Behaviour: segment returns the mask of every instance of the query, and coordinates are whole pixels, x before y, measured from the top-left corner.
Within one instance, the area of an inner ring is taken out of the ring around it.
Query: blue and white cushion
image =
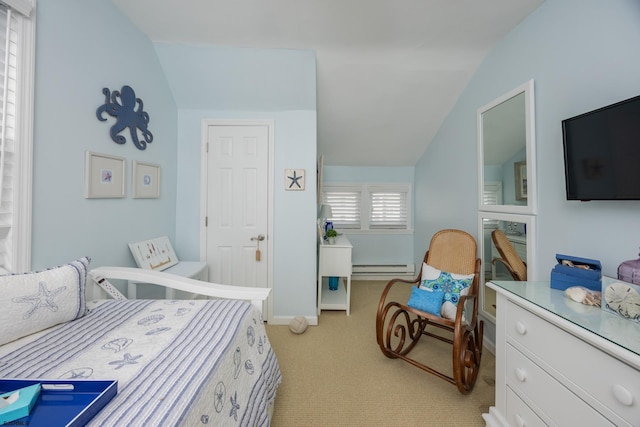
[[[467,295],[474,278],[474,274],[465,275],[447,272],[439,270],[423,262],[422,276],[420,288],[429,291],[445,292],[442,306],[440,312],[441,316],[450,320],[455,320],[458,303],[460,296]]]

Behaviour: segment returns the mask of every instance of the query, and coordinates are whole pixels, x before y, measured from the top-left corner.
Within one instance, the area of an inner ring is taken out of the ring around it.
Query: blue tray
[[[57,380],[35,379],[0,379],[0,394],[38,383],[42,384],[41,392],[29,416],[11,422],[12,425],[27,425],[31,427],[45,426],[49,427],[66,426],[73,427],[86,425],[117,393],[117,380]]]

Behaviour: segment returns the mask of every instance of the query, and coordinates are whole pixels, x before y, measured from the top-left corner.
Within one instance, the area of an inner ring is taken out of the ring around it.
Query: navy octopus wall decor
[[[127,140],[125,136],[118,134],[128,128],[129,128],[131,139],[136,147],[141,150],[146,150],[147,144],[153,142],[153,134],[148,130],[149,114],[143,110],[143,103],[141,99],[136,97],[134,90],[130,86],[124,85],[120,91],[116,90],[111,91],[107,88],[103,88],[102,92],[105,96],[105,102],[96,111],[97,120],[104,121],[108,120],[102,116],[105,112],[116,119],[116,123],[110,127],[110,135],[113,141],[119,144],[124,144]],[[138,129],[142,133],[142,139],[138,135]]]

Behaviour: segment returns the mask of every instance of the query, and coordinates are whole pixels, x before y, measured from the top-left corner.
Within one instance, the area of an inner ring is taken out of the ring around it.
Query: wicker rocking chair
[[[390,358],[399,358],[425,371],[456,385],[461,394],[466,394],[473,389],[479,370],[482,353],[483,329],[483,322],[477,320],[478,300],[478,283],[481,261],[476,255],[476,243],[473,237],[464,231],[448,229],[440,231],[433,236],[423,260],[427,265],[445,272],[474,276],[467,295],[461,295],[456,310],[455,321],[408,306],[406,302],[387,301],[391,289],[397,286],[420,285],[424,267],[421,267],[418,277],[413,280],[394,279],[389,282],[383,292],[379,303],[376,320],[376,332],[378,344],[384,355]],[[423,337],[430,339],[434,338],[453,344],[453,377],[440,372],[413,358],[411,352]],[[437,327],[447,332],[435,334],[431,327]]]
[[[505,234],[501,230],[497,229],[492,232],[492,240],[501,257],[492,259],[492,264],[500,263],[505,266],[515,281],[527,281],[527,267],[525,262],[523,262],[519,255]]]

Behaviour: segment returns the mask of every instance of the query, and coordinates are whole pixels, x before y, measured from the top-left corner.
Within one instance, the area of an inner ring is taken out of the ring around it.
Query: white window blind
[[[17,12],[5,5],[5,1],[0,2],[0,273],[28,271],[30,267],[31,227],[31,179],[33,119],[33,102],[35,35],[35,24],[27,17],[32,9],[32,2],[24,0],[9,1],[20,6]]]
[[[370,211],[369,224],[370,228],[393,228],[406,229],[408,220],[407,191],[397,191],[376,187],[369,188],[370,200]]]
[[[354,187],[338,187],[326,186],[323,192],[323,204],[331,205],[332,211],[332,216],[330,219],[333,223],[335,228],[360,228],[361,224],[360,218],[361,216],[361,196],[362,192],[360,188]]]
[[[484,186],[484,190],[483,194],[484,204],[487,205],[495,205],[502,204],[502,182],[487,182]]]
[[[483,201],[483,205],[498,205],[502,204],[502,182],[487,182],[484,184]],[[494,219],[489,219],[485,218],[483,221],[485,229],[494,229],[498,228],[499,221]]]
[[[411,229],[411,184],[334,184],[324,186],[322,199],[324,204],[331,206],[333,215],[331,219],[337,229],[350,229],[364,231],[373,231],[387,230],[394,232]]]
[[[11,229],[13,224],[14,203],[13,194],[13,175],[15,156],[15,140],[16,58],[16,35],[12,28],[12,14],[3,4],[0,8],[0,268],[4,273],[12,271],[11,255],[12,249]]]

